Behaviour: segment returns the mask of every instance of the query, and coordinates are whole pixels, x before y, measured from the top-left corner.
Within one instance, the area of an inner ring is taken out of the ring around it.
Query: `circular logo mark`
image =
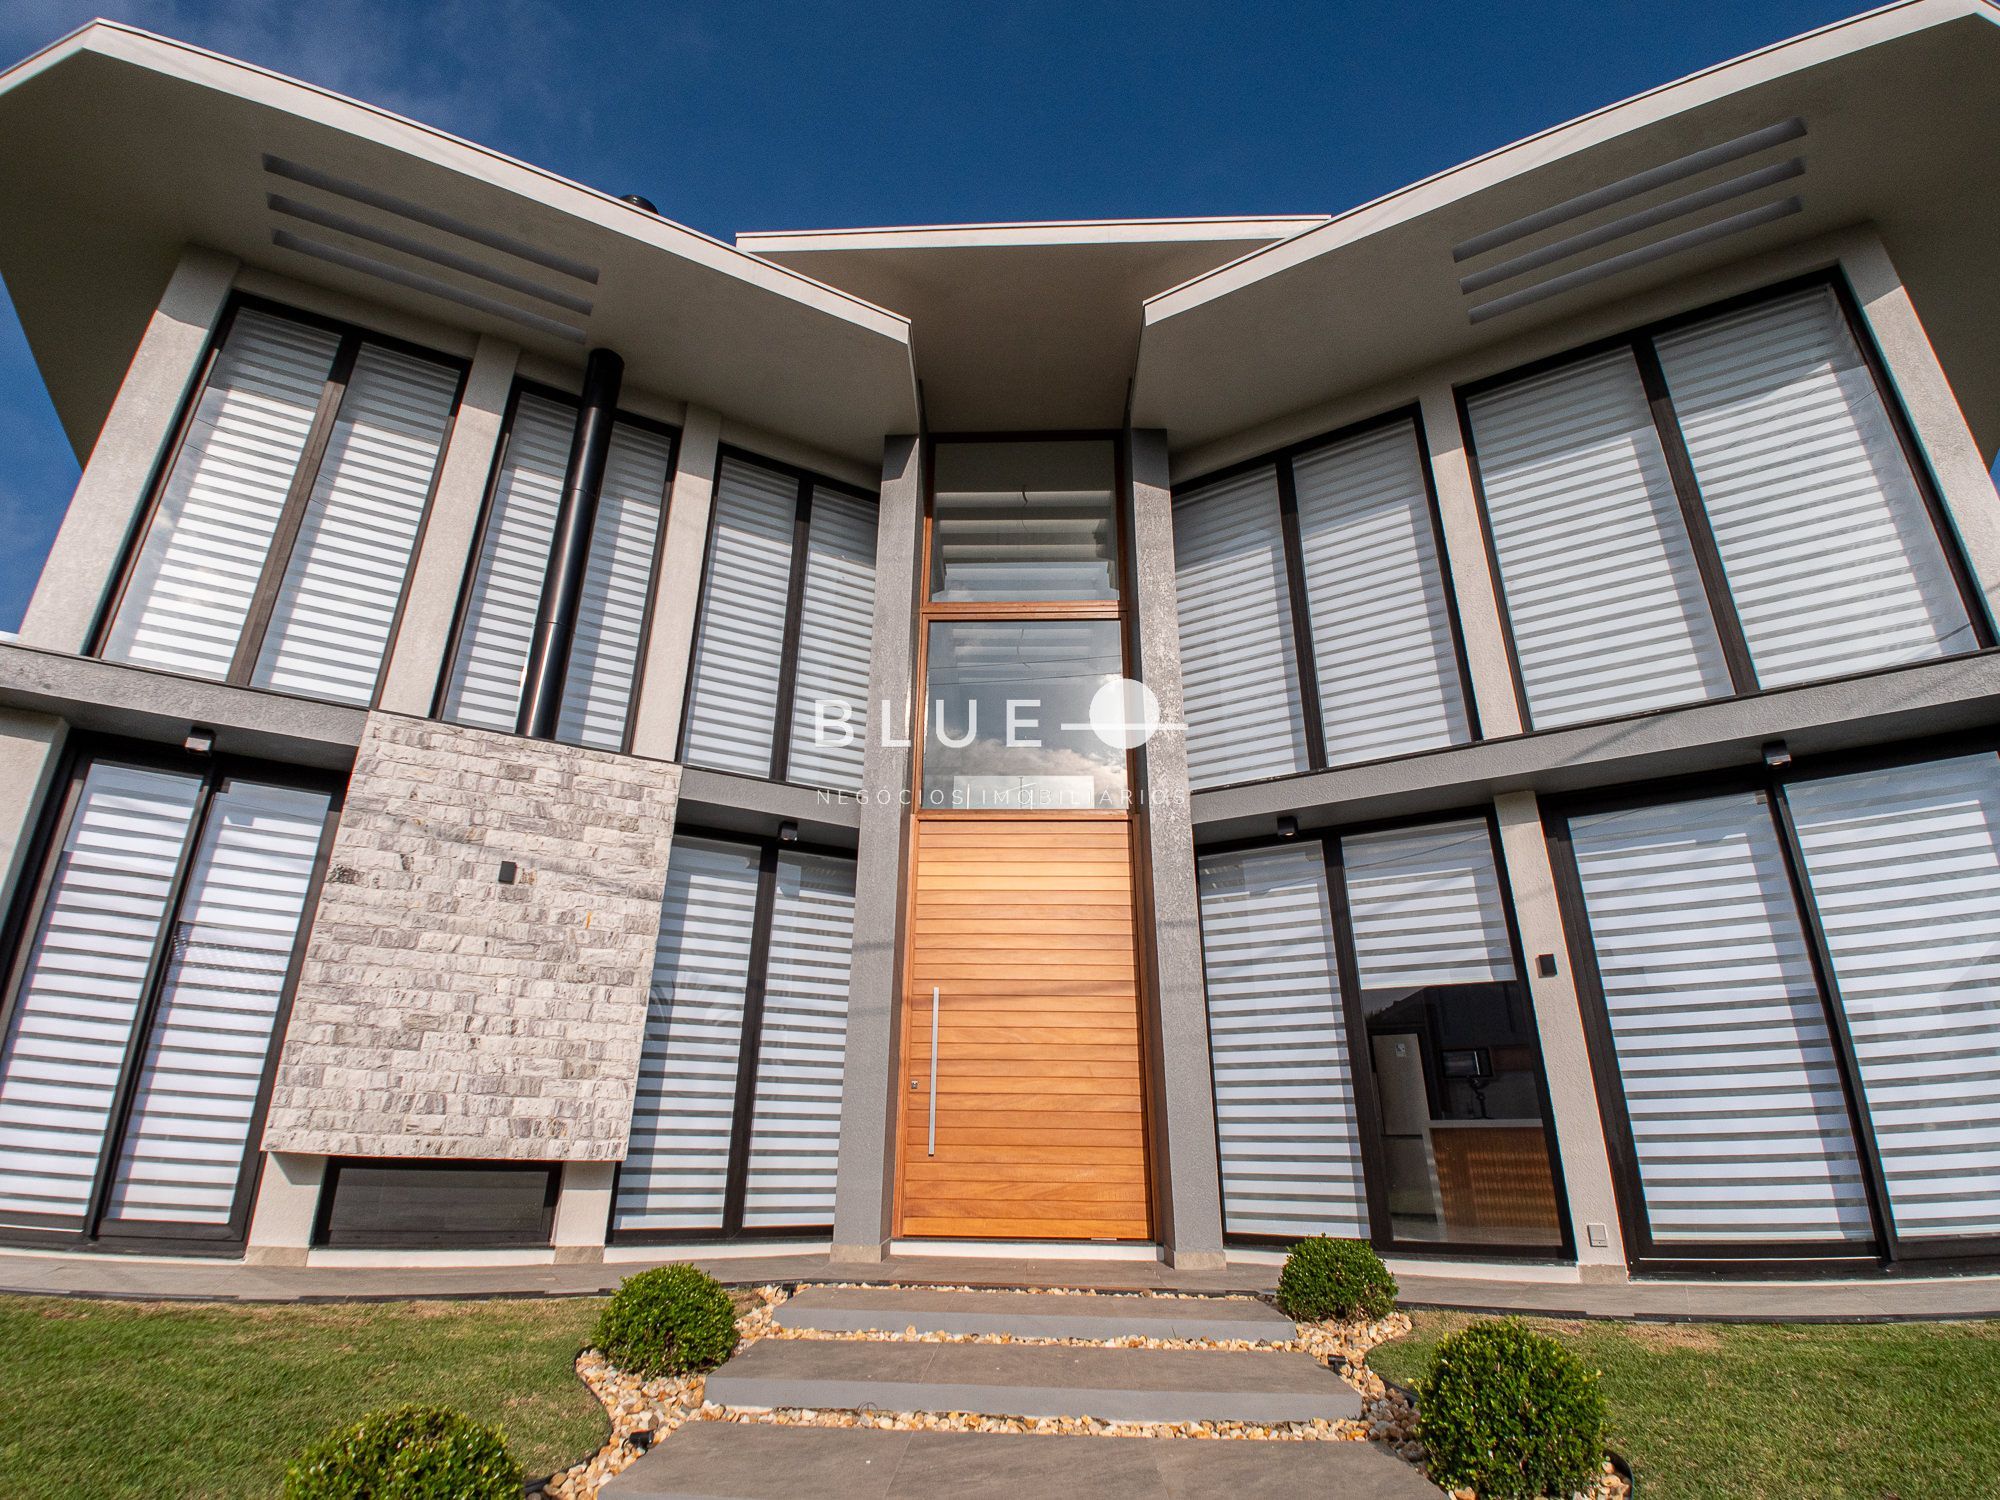
[[[1111,748],[1127,751],[1143,746],[1160,727],[1161,711],[1157,696],[1143,683],[1127,678],[1118,678],[1105,683],[1094,695],[1089,708],[1090,725],[1095,734]]]

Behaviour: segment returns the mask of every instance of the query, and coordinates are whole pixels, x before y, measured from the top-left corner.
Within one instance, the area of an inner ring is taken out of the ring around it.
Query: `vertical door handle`
[[[927,1155],[935,1157],[936,1149],[937,1107],[937,1085],[940,995],[938,987],[934,986],[932,1003],[929,1092],[929,1109]]]

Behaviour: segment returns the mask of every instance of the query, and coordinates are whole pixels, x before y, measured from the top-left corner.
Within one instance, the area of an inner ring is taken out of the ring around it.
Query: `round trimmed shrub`
[[[1606,1409],[1597,1376],[1560,1342],[1535,1332],[1517,1318],[1478,1322],[1439,1341],[1428,1375],[1415,1381],[1419,1438],[1426,1447],[1432,1479],[1447,1490],[1471,1487],[1484,1500],[1530,1500],[1543,1496],[1567,1497],[1587,1488],[1598,1475],[1604,1452]]]
[[[626,1277],[600,1316],[593,1342],[619,1369],[649,1377],[705,1371],[724,1361],[736,1343],[735,1310],[728,1293],[715,1279],[693,1266],[679,1262]]]
[[[1365,1241],[1317,1236],[1299,1242],[1291,1249],[1280,1275],[1277,1291],[1278,1305],[1287,1315],[1298,1321],[1381,1319],[1393,1311],[1399,1286],[1373,1247]]]
[[[519,1500],[524,1484],[523,1471],[506,1446],[504,1434],[447,1408],[414,1405],[379,1411],[307,1448],[287,1469],[283,1489],[284,1500]]]

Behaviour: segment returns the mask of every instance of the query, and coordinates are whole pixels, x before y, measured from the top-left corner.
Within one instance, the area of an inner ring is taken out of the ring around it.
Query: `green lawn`
[[[595,1452],[609,1432],[601,1407],[572,1371],[601,1303],[596,1299],[279,1306],[193,1306],[0,1297],[0,1496],[131,1497],[145,1500],[275,1496],[288,1458],[310,1440],[375,1408],[415,1401],[446,1403],[502,1427],[530,1476],[541,1476]]]
[[[2000,1494],[2000,1323],[1833,1325],[1636,1324],[1529,1320],[1560,1339],[1601,1372],[1611,1415],[1611,1444],[1634,1465],[1641,1500],[1966,1500]],[[1411,1337],[1374,1350],[1369,1363],[1386,1376],[1406,1384],[1427,1367],[1429,1351],[1444,1334],[1471,1321],[1465,1314],[1417,1313]]]

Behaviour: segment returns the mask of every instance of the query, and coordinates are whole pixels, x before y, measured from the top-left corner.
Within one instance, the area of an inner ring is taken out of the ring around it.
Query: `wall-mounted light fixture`
[[[184,749],[192,754],[205,755],[212,753],[216,736],[214,730],[205,726],[193,725],[184,740]]]
[[[787,820],[780,823],[778,831],[779,840],[783,843],[796,843],[799,838],[799,825],[794,821]]]
[[[1772,770],[1780,770],[1792,764],[1792,754],[1784,740],[1775,740],[1765,744],[1761,751],[1764,764]]]
[[[1298,819],[1292,815],[1283,815],[1278,818],[1276,824],[1277,832],[1281,837],[1288,838],[1296,836],[1299,830]]]

